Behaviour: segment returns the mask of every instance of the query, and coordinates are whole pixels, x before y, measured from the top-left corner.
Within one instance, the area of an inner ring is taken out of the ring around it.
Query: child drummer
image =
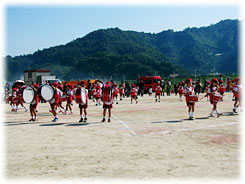
[[[37,121],[37,116],[36,112],[37,106],[39,102],[39,99],[37,94],[37,90],[39,86],[38,84],[34,84],[33,86],[34,90],[34,99],[32,103],[30,105],[30,109],[31,119],[28,121]]]
[[[111,122],[111,110],[113,107],[113,92],[111,96],[111,101],[110,105],[106,104],[106,100],[104,98],[105,98],[107,94],[105,92],[105,88],[104,86],[103,100],[103,117],[102,122],[105,122],[106,112],[107,108],[108,110],[108,117],[109,115],[108,120],[108,122]],[[107,85],[111,85],[111,82],[106,82],[105,84]]]
[[[158,98],[158,102],[160,102],[160,97],[162,89],[160,86],[160,81],[157,85],[157,87],[155,89],[155,102],[157,102],[157,96]]]
[[[221,112],[220,114],[217,108],[217,104],[218,102],[214,100],[214,95],[217,94],[218,89],[217,85],[218,87],[218,82],[217,78],[213,78],[211,81],[211,83],[208,89],[208,93],[210,101],[210,102],[213,106],[212,113],[211,111],[210,117],[214,117],[214,112],[216,112],[218,118],[219,116],[220,118]]]
[[[119,88],[120,100],[124,100],[122,99],[124,96],[124,85],[122,84],[120,84]]]
[[[223,80],[220,80],[219,87],[219,92],[222,96],[223,98],[224,94],[224,93],[226,89],[223,83]]]
[[[182,82],[179,82],[178,91],[179,95],[179,99],[182,103],[183,100],[184,88],[182,84]]]
[[[113,87],[112,91],[113,95],[113,100],[117,101],[116,102],[116,104],[118,104],[118,100],[117,99],[118,95],[118,91],[117,84],[114,84]]]
[[[136,85],[134,84],[132,84],[132,88],[130,93],[131,97],[131,105],[134,99],[135,101],[136,99],[136,105],[138,103],[137,98],[137,94],[138,90],[136,89]]]
[[[89,90],[85,89],[85,82],[83,81],[80,82],[81,88],[80,86],[81,90],[83,88],[85,91],[86,100],[86,104],[83,104],[79,103],[80,115],[81,118],[79,122],[84,122],[88,121],[87,120],[87,115],[88,101],[88,91]],[[84,112],[84,121],[83,120],[83,110]]]
[[[53,112],[54,119],[51,121],[54,122],[58,121],[58,116],[56,110],[58,106],[60,97],[60,92],[59,92],[60,90],[58,88],[58,84],[57,82],[53,82],[52,85],[52,86],[54,89],[54,98],[48,102],[50,102],[51,110],[52,114]]]
[[[190,102],[189,95],[194,95],[194,87],[192,87],[192,79],[190,78],[185,81],[186,86],[184,90],[184,94],[186,98],[186,103],[188,108],[189,120],[193,120],[193,116],[194,112],[195,102],[191,101]]]
[[[16,112],[15,111],[15,110],[17,107],[16,108],[17,98],[17,88],[12,87],[12,94],[10,102],[11,100],[10,105],[12,107],[12,111]]]
[[[71,105],[73,100],[73,88],[72,84],[68,83],[67,86],[68,90],[66,94],[67,96],[67,102],[66,109],[64,113],[66,116],[68,109],[70,109],[70,113],[68,114],[73,114]]]
[[[240,84],[240,77],[239,77],[234,80],[236,84],[234,87],[233,91],[234,93],[235,101],[233,111],[235,113],[237,113],[237,111],[236,111],[239,106],[241,107],[241,96],[242,86]]]

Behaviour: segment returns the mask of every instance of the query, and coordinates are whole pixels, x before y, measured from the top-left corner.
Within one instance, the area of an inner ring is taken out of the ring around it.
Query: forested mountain
[[[59,78],[65,80],[111,76],[116,79],[122,79],[123,74],[128,79],[136,79],[138,75],[156,75],[167,76],[174,71],[182,75],[190,75],[195,68],[199,73],[206,73],[215,68],[216,71],[223,73],[237,73],[239,45],[238,41],[239,31],[239,20],[225,20],[207,27],[195,28],[188,28],[182,31],[176,32],[169,30],[156,34],[131,31],[123,31],[117,28],[103,29],[92,32],[85,36],[72,41],[67,44],[48,48],[48,49],[39,50],[32,54],[13,57],[6,55],[6,74],[7,80],[14,80],[23,75],[23,71],[29,69],[49,69]]]

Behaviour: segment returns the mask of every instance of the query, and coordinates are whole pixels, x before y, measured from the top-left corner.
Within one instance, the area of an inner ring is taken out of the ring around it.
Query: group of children
[[[51,109],[50,111],[54,117],[53,122],[58,121],[58,107],[62,113],[66,115],[70,109],[70,114],[73,114],[72,108],[73,98],[78,103],[80,111],[80,118],[79,122],[87,122],[88,94],[88,90],[84,88],[86,85],[84,81],[80,81],[80,86],[74,89],[73,85],[68,83],[67,86],[68,89],[63,96],[62,88],[64,88],[56,82],[54,82],[50,85],[54,88],[54,95],[53,99],[49,101]],[[108,122],[112,121],[111,120],[111,110],[113,107],[113,100],[118,105],[118,94],[120,94],[120,101],[124,95],[124,87],[121,83],[118,90],[117,85],[110,82],[106,82],[102,91],[102,87],[99,83],[94,86],[92,90],[92,97],[96,99],[96,106],[100,105],[102,98],[103,102],[103,117],[102,122],[106,121],[105,120],[106,114],[106,110],[108,110]],[[178,88],[179,92],[179,100],[182,101],[185,96],[188,109],[189,120],[193,120],[194,118],[195,101],[191,98],[195,93],[191,77],[185,81],[185,85],[183,85],[181,81]],[[215,99],[218,93],[223,96],[225,89],[222,81],[218,81],[215,77],[208,83],[210,83],[207,87],[207,93],[206,95],[213,107],[210,116],[214,117],[214,113],[216,113],[218,118],[221,114],[217,108],[218,100]],[[240,79],[239,77],[234,80],[235,82],[232,88],[235,103],[234,104],[233,112],[237,114],[237,109],[241,104],[241,93],[242,87],[240,84]],[[30,110],[31,118],[29,121],[37,121],[37,108],[39,101],[39,97],[37,91],[40,85],[34,84],[33,88],[35,92],[33,101],[30,105]],[[18,99],[18,91],[20,86],[12,88],[12,94],[10,102],[13,111],[17,111],[19,103],[24,107],[27,112],[29,110]],[[136,103],[138,103],[137,90],[136,85],[132,83],[131,96],[131,105],[135,99]],[[159,82],[155,89],[155,102],[160,102],[160,98],[162,89]],[[86,92],[85,93],[86,100],[81,102],[76,100],[76,96],[81,90]],[[110,87],[110,97],[109,104],[107,103],[105,93],[103,93],[104,88],[106,85]],[[65,109],[62,105],[62,100],[67,102]]]
[[[210,117],[214,117],[214,113],[216,113],[218,118],[219,116],[223,114],[218,111],[217,105],[219,101],[223,101],[223,97],[225,90],[222,79],[220,82],[217,78],[213,78],[208,84],[206,91],[208,93],[204,96],[207,96],[207,100],[209,97],[210,104],[212,104],[212,110],[210,114]],[[185,96],[188,109],[189,119],[193,121],[193,118],[195,103],[190,97],[190,96],[195,94],[194,89],[194,87],[192,87],[192,79],[188,78],[185,82],[186,86],[185,89],[182,84],[183,83],[179,83],[179,91],[180,101],[182,101],[183,95]],[[240,106],[241,106],[241,95],[242,87],[240,84],[240,77],[234,79],[234,85],[232,86],[232,90],[235,103],[234,104],[233,113],[237,113],[236,109]]]

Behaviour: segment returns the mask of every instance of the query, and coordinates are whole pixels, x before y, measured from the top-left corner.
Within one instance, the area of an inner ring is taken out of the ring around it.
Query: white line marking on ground
[[[117,117],[116,116],[112,116],[117,120],[118,120],[120,124],[121,124],[129,131],[134,135],[136,135],[136,133],[124,122]]]
[[[175,132],[179,132],[190,131],[196,130],[207,129],[216,127],[225,126],[236,125],[240,123],[238,122],[232,122],[230,123],[220,124],[210,125],[202,127],[192,128],[185,128],[177,130],[167,131],[163,131],[151,133],[148,134],[167,134]]]

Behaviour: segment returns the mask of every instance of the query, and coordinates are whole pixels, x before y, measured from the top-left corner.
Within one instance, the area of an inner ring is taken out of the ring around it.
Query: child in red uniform
[[[124,88],[123,84],[120,84],[119,89],[120,99],[121,101],[124,95]]]
[[[179,94],[179,99],[182,103],[183,100],[184,88],[182,84],[182,82],[179,82],[178,90]]]
[[[54,89],[54,98],[48,102],[50,102],[51,110],[52,108],[51,112],[53,113],[54,119],[51,121],[54,122],[58,121],[58,116],[56,110],[59,103],[60,96],[60,92],[59,92],[60,90],[58,88],[58,84],[57,82],[53,82],[52,85]]]
[[[36,112],[37,106],[39,102],[39,99],[37,94],[37,90],[39,86],[38,84],[34,84],[33,86],[34,90],[34,98],[33,103],[32,101],[30,105],[29,109],[30,107],[30,112],[32,118],[28,121],[37,121],[37,116]]]
[[[19,110],[19,106],[18,108],[19,104],[25,109],[25,113],[26,111],[27,113],[28,109],[19,99],[18,93],[21,87],[20,85],[15,86],[17,87],[17,92],[16,90],[17,95],[17,99],[18,99],[16,103],[16,107],[15,112],[16,112]]]
[[[71,105],[73,100],[73,88],[72,84],[68,83],[67,86],[68,90],[66,94],[67,96],[67,102],[66,109],[64,113],[66,116],[68,109],[70,109],[70,113],[68,114],[73,114]]]
[[[190,101],[189,96],[190,95],[194,95],[195,91],[194,93],[194,87],[192,87],[192,79],[190,78],[185,81],[186,86],[184,90],[184,92],[186,99],[186,103],[188,108],[189,120],[193,120],[194,116],[193,118],[195,103],[195,102]]]
[[[158,83],[155,89],[155,102],[157,102],[157,95],[158,97],[158,102],[160,102],[160,97],[162,89],[160,86],[160,83]]]
[[[115,99],[117,105],[118,103],[117,99],[118,95],[118,91],[117,84],[114,84],[113,87],[112,91],[113,95],[113,102]]]
[[[88,101],[88,90],[86,89],[85,88],[85,82],[83,81],[80,82],[81,87],[79,88],[83,89],[81,88],[85,89],[86,101],[86,104],[79,103],[80,115],[81,118],[79,122],[83,122],[83,110],[84,112],[84,122],[88,121],[87,120],[87,115]]]
[[[17,88],[12,88],[12,95],[10,99],[11,103],[10,101],[10,106],[12,107],[12,111],[15,111],[16,107],[16,104],[18,100],[17,97]]]
[[[234,92],[235,101],[233,111],[235,113],[237,113],[236,109],[240,106],[241,108],[241,100],[242,86],[240,84],[240,77],[239,77],[235,79],[236,85],[235,85],[233,90]]]
[[[96,106],[100,105],[101,97],[101,88],[99,84],[97,84],[96,89],[96,93],[95,98],[96,96]]]
[[[136,85],[134,84],[132,84],[132,88],[130,93],[131,97],[131,105],[134,98],[135,101],[136,99],[136,105],[138,103],[137,98],[137,92]]]
[[[94,84],[91,91],[91,94],[93,101],[94,102],[96,98],[96,88]]]
[[[110,91],[111,95],[110,102],[108,102],[107,97],[108,99],[108,94],[105,93],[105,87],[109,89],[110,85],[111,87],[111,82],[106,82],[105,84],[103,96],[103,117],[102,122],[105,122],[106,113],[106,109],[108,109],[108,113],[109,117],[108,118],[108,122],[111,122],[110,117],[111,119],[111,110],[113,107],[113,95],[112,91]]]
[[[220,117],[221,113],[218,112],[217,105],[218,102],[214,100],[214,95],[217,94],[217,89],[218,91],[217,85],[218,87],[218,82],[217,78],[213,78],[211,81],[211,83],[208,89],[208,93],[210,101],[210,102],[213,106],[212,113],[211,111],[210,117],[214,117],[213,113],[216,111],[217,117]]]
[[[63,87],[62,85],[59,85],[58,88],[60,91],[60,98],[58,106],[59,107],[59,111],[60,113],[64,113],[65,111],[64,107],[62,105],[62,100],[65,100],[66,98],[67,97],[63,97],[63,91],[62,93]],[[63,108],[63,112],[62,110]]]
[[[222,98],[226,89],[223,83],[223,80],[220,80],[219,91],[219,92],[222,96]]]

